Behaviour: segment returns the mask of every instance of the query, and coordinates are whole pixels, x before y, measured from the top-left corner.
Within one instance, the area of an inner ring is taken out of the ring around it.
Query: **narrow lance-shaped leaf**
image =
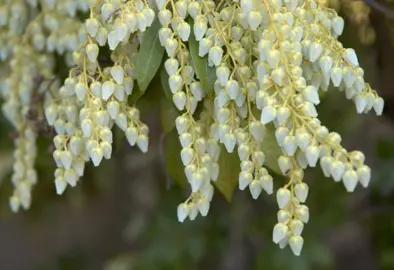
[[[271,125],[267,125],[265,131],[264,139],[262,143],[262,151],[263,151],[265,155],[265,159],[264,166],[265,167],[276,173],[280,175],[282,175],[282,174],[278,165],[278,159],[281,155],[281,150],[276,140],[274,127]]]
[[[161,26],[157,18],[153,23],[151,27],[146,30],[143,35],[142,40],[139,51],[136,57],[135,72],[140,92],[140,96],[144,94],[149,84],[154,77],[158,70],[161,64],[162,58],[164,53],[164,49],[161,45],[159,39],[158,32]]]
[[[230,153],[227,152],[224,146],[222,146],[220,157],[218,162],[219,164],[219,175],[217,181],[214,183],[216,187],[223,195],[227,201],[231,201],[231,199],[235,189],[238,185],[238,178],[240,171],[240,162],[236,152]]]
[[[172,102],[172,95],[171,91],[169,87],[169,82],[168,84],[169,77],[163,65],[160,70],[160,77],[162,86],[165,96],[168,100]]]
[[[213,89],[214,83],[216,79],[216,72],[214,67],[208,66],[207,59],[206,57],[201,57],[198,55],[199,45],[195,38],[193,31],[191,31],[189,39],[189,45],[190,53],[197,76],[201,83],[204,89],[208,95],[213,95]],[[190,19],[189,22],[190,26],[193,27],[193,20]]]

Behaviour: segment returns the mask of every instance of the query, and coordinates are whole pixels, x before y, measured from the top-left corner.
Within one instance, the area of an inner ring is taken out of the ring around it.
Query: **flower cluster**
[[[365,187],[370,182],[370,168],[364,164],[364,155],[357,151],[349,152],[341,146],[341,138],[339,134],[330,131],[319,121],[316,106],[320,103],[319,91],[327,91],[331,85],[345,92],[347,98],[354,101],[358,113],[365,113],[374,108],[378,115],[382,114],[383,102],[364,80],[364,71],[360,68],[355,51],[343,47],[337,38],[343,32],[344,22],[333,10],[311,0],[299,1],[261,1],[245,0],[217,3],[207,0],[187,1],[157,1],[160,21],[164,27],[159,32],[162,44],[166,49],[169,58],[165,64],[174,101],[177,108],[185,113],[176,120],[183,149],[181,153],[187,177],[192,189],[192,194],[189,199],[178,207],[178,217],[181,222],[188,216],[192,220],[197,213],[195,198],[205,191],[206,186],[212,179],[212,168],[198,164],[205,149],[200,150],[199,141],[210,138],[213,146],[222,143],[228,152],[238,151],[240,162],[239,189],[249,188],[253,198],[257,198],[263,189],[269,194],[273,193],[273,178],[264,166],[265,156],[262,150],[265,130],[273,125],[277,142],[283,152],[278,161],[281,172],[289,177],[289,183],[277,190],[277,199],[279,207],[278,222],[273,231],[273,241],[283,247],[289,244],[294,254],[299,255],[303,246],[302,229],[309,219],[309,210],[305,203],[308,193],[308,185],[303,182],[304,169],[317,166],[319,160],[325,175],[343,183],[347,191],[353,192],[358,182]],[[200,84],[193,77],[193,68],[189,62],[189,54],[184,43],[190,38],[191,30],[199,44],[199,57],[207,57],[208,65],[215,67],[217,79],[214,83],[213,119],[205,136],[192,130],[199,127],[193,118],[195,103],[205,96],[200,92]],[[197,202],[197,207],[204,216],[205,205]],[[191,24],[186,19],[189,15],[193,19]]]
[[[31,189],[38,179],[34,166],[37,153],[35,140],[39,132],[39,124],[43,121],[42,112],[43,98],[57,91],[60,81],[53,72],[55,65],[55,53],[67,55],[69,60],[73,51],[77,49],[79,38],[80,20],[76,18],[76,13],[88,9],[86,1],[69,0],[64,1],[36,1],[6,1],[0,7],[0,41],[2,45],[0,49],[0,60],[8,63],[7,68],[3,71],[6,75],[0,86],[4,103],[2,108],[5,116],[12,124],[16,130],[15,149],[14,154],[15,162],[11,179],[14,186],[14,193],[10,199],[10,204],[13,211],[17,211],[21,206],[25,209],[29,208],[31,201]]]
[[[7,31],[5,46],[0,49],[1,58],[9,61],[10,75],[2,84],[2,94],[5,101],[3,112],[17,129],[14,173],[12,180],[16,189],[11,201],[12,210],[17,211],[20,204],[27,209],[30,203],[30,190],[37,178],[34,170],[35,142],[37,135],[36,123],[28,118],[29,110],[36,107],[58,134],[53,139],[56,150],[52,153],[56,163],[55,182],[57,193],[62,194],[67,186],[75,186],[84,172],[85,163],[91,160],[94,166],[98,166],[102,160],[111,158],[113,138],[112,130],[115,125],[124,132],[131,146],[137,145],[143,153],[148,150],[148,127],[141,122],[138,109],[129,104],[136,78],[136,57],[143,41],[143,32],[153,24],[156,16],[161,26],[157,34],[167,56],[164,62],[173,103],[180,113],[175,122],[182,148],[180,155],[191,190],[189,198],[178,206],[178,218],[182,223],[187,217],[193,221],[199,213],[204,216],[208,213],[214,190],[213,186],[220,173],[219,160],[222,151],[239,153],[239,190],[249,189],[253,198],[257,199],[263,190],[268,194],[274,193],[274,180],[265,164],[267,158],[264,152],[266,132],[272,132],[281,151],[277,162],[281,172],[290,181],[277,189],[278,221],[273,230],[273,242],[284,248],[288,244],[295,255],[300,255],[303,244],[302,231],[309,218],[309,208],[305,205],[309,189],[304,180],[304,169],[320,165],[325,176],[343,183],[348,192],[354,191],[357,185],[368,186],[371,176],[371,169],[364,164],[365,156],[359,151],[348,152],[341,144],[341,135],[327,129],[318,118],[317,107],[320,103],[320,93],[336,87],[345,93],[346,98],[354,102],[358,113],[366,113],[373,109],[378,115],[382,114],[384,102],[364,79],[364,72],[353,49],[343,47],[337,38],[343,33],[344,21],[335,11],[314,0],[239,0],[215,2],[211,0],[156,0],[156,7],[143,0],[98,0],[88,6],[86,1],[15,1],[0,8],[0,31]],[[66,63],[72,65],[67,78],[62,85],[54,73],[53,52],[65,55]],[[215,75],[211,92],[198,70],[196,59],[203,59]],[[75,18],[75,12],[89,8],[90,14],[84,25]],[[24,19],[31,9],[39,12],[31,21]],[[100,47],[109,46],[110,55],[102,55]],[[39,103],[31,103],[34,95],[42,97]],[[191,50],[191,42],[197,44],[197,53]],[[59,26],[69,20],[67,28]],[[42,81],[36,88],[38,76]]]
[[[85,162],[91,160],[95,167],[99,165],[103,159],[111,159],[113,138],[112,128],[114,124],[124,132],[129,142],[133,147],[136,143],[143,153],[148,150],[148,127],[140,121],[140,115],[137,108],[129,106],[128,99],[133,92],[135,76],[134,69],[134,61],[139,44],[137,33],[142,32],[153,23],[153,10],[141,1],[130,1],[124,5],[119,2],[115,3],[95,4],[90,8],[90,16],[85,23],[85,27],[87,34],[86,40],[73,55],[76,66],[71,69],[68,77],[60,88],[57,97],[47,99],[45,106],[45,114],[49,125],[54,126],[57,134],[54,139],[55,149],[53,156],[58,168],[55,172],[55,181],[57,193],[62,194],[68,185],[75,186],[78,180],[84,173]],[[99,47],[108,44],[111,51],[111,65],[102,69],[98,60]]]

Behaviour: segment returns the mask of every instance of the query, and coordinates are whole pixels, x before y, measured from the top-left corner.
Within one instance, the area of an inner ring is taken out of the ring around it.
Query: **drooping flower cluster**
[[[4,1],[0,6],[0,60],[9,63],[7,70],[3,70],[7,75],[1,83],[1,94],[4,100],[3,113],[12,124],[17,132],[15,142],[14,156],[15,160],[12,177],[11,177],[14,187],[14,193],[10,199],[11,208],[16,212],[21,205],[24,209],[29,208],[31,201],[31,190],[37,179],[34,163],[37,155],[36,140],[39,130],[38,125],[43,121],[42,112],[43,98],[57,91],[59,84],[59,79],[53,72],[55,64],[55,53],[64,54],[70,57],[73,51],[77,49],[79,38],[80,20],[76,18],[76,12],[88,9],[87,2],[74,0],[60,1],[19,1]]]
[[[4,100],[3,112],[17,129],[14,174],[12,179],[16,188],[10,204],[15,212],[21,204],[26,209],[30,204],[30,190],[36,179],[35,166],[37,125],[27,117],[31,108],[37,108],[56,132],[53,156],[56,163],[55,182],[57,193],[62,194],[67,186],[75,186],[84,172],[85,163],[91,160],[95,167],[112,156],[113,128],[114,124],[124,132],[129,143],[146,152],[148,147],[148,127],[140,121],[139,110],[129,104],[136,78],[136,56],[141,48],[143,33],[153,24],[156,16],[161,26],[157,34],[166,54],[164,64],[173,103],[180,113],[175,122],[182,148],[180,155],[191,190],[189,198],[178,206],[178,218],[182,223],[187,217],[192,220],[199,214],[207,215],[214,190],[213,185],[220,173],[219,162],[221,151],[237,152],[241,171],[239,175],[239,189],[249,189],[253,198],[257,199],[263,190],[268,194],[274,193],[274,180],[265,164],[264,137],[267,132],[273,133],[282,153],[277,161],[282,174],[290,180],[284,185],[277,183],[278,221],[273,230],[273,241],[282,248],[289,245],[294,254],[299,255],[303,245],[302,231],[309,218],[309,208],[305,205],[309,188],[303,180],[305,168],[320,165],[325,176],[343,183],[348,192],[354,191],[358,183],[366,187],[370,181],[371,170],[364,162],[365,156],[359,151],[349,152],[341,146],[341,135],[327,129],[319,120],[316,107],[320,102],[319,93],[333,87],[345,92],[346,98],[353,100],[358,113],[366,113],[373,108],[379,116],[382,112],[384,103],[364,80],[364,72],[353,49],[344,48],[337,39],[342,33],[345,21],[333,10],[313,0],[240,0],[215,2],[211,0],[157,0],[155,7],[143,0],[98,0],[90,3],[90,15],[83,25],[75,17],[75,12],[89,7],[84,1],[15,1],[0,8],[0,14],[7,14],[6,19],[0,19],[1,31],[7,31],[7,43],[0,51],[3,60],[9,59],[10,74],[1,87]],[[55,52],[65,55],[66,63],[73,65],[62,85],[53,71]],[[196,58],[203,59],[216,75],[209,90],[196,62]],[[23,19],[32,9],[38,12],[31,21]],[[101,55],[99,49],[104,46],[109,46],[110,55]],[[42,97],[38,103],[31,103],[34,95]],[[70,20],[70,27],[62,27],[64,20]],[[197,44],[197,52],[191,50],[192,42]],[[42,81],[37,88],[37,77]]]
[[[354,50],[344,48],[337,38],[343,32],[344,22],[334,11],[312,1],[260,1],[246,0],[221,2],[218,6],[213,0],[187,1],[156,1],[160,10],[158,14],[163,27],[160,31],[160,37],[169,57],[166,63],[166,69],[170,77],[169,82],[175,105],[185,113],[176,120],[183,149],[181,153],[187,177],[192,188],[192,196],[178,208],[178,216],[181,222],[187,217],[194,219],[198,208],[202,216],[206,214],[206,205],[195,200],[215,178],[211,177],[216,171],[207,166],[200,166],[199,161],[204,153],[199,147],[200,134],[193,131],[198,126],[192,116],[196,102],[202,98],[197,82],[190,78],[193,72],[185,42],[190,39],[191,30],[199,44],[199,57],[207,57],[209,65],[215,67],[217,79],[214,84],[213,118],[206,139],[212,140],[212,145],[223,144],[228,152],[238,151],[241,169],[239,180],[240,189],[249,188],[253,197],[257,198],[263,189],[270,195],[273,191],[273,179],[264,166],[265,156],[261,149],[264,142],[264,131],[272,124],[275,128],[275,136],[283,154],[278,161],[281,172],[289,177],[289,183],[276,192],[279,207],[278,222],[273,231],[273,241],[283,247],[289,243],[292,250],[296,255],[300,254],[303,242],[301,235],[304,225],[309,219],[309,210],[305,203],[308,193],[308,185],[303,182],[303,170],[308,167],[315,167],[320,159],[320,164],[326,176],[343,182],[347,191],[353,192],[358,182],[367,187],[370,179],[370,168],[364,164],[364,156],[359,151],[347,152],[341,145],[341,135],[330,131],[319,121],[316,106],[320,103],[319,91],[327,91],[330,85],[345,92],[347,98],[355,101],[357,113],[364,113],[374,108],[378,115],[382,114],[383,102],[363,79],[363,71],[360,67]],[[193,23],[187,24],[187,16],[192,17]],[[206,150],[212,150],[210,145]]]
[[[148,147],[148,127],[140,121],[139,110],[128,105],[128,97],[133,93],[134,79],[134,60],[139,44],[137,31],[143,31],[152,24],[154,16],[153,10],[141,1],[131,1],[123,5],[119,2],[91,6],[90,18],[86,20],[85,26],[87,33],[86,41],[73,55],[77,65],[69,71],[69,75],[64,84],[59,91],[59,97],[48,99],[45,105],[45,114],[49,125],[53,125],[57,134],[54,139],[56,149],[53,154],[58,168],[55,172],[55,182],[58,195],[62,194],[67,186],[75,186],[79,178],[83,175],[85,162],[91,160],[95,167],[99,165],[103,158],[107,159],[111,158],[113,138],[112,129],[115,123],[125,134],[129,142],[133,147],[136,143],[142,152],[146,152]],[[99,47],[108,44],[111,51],[111,59],[114,64],[102,69],[98,61]]]

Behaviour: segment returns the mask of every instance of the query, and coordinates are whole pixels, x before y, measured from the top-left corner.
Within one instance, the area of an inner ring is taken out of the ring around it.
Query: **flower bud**
[[[257,199],[261,193],[262,189],[261,183],[259,181],[255,180],[253,180],[249,185],[249,187],[251,194],[253,198],[253,199]]]
[[[288,231],[288,227],[284,224],[280,223],[278,223],[274,226],[273,233],[273,238],[272,238],[274,243],[277,244],[284,239],[287,238]]]
[[[294,235],[295,236],[291,236],[289,240],[289,244],[291,249],[294,254],[294,255],[299,256],[301,252],[303,246],[303,242],[304,242],[302,237]]]
[[[309,189],[308,185],[304,183],[298,183],[300,184],[296,184],[294,188],[294,192],[299,202],[304,203],[306,200],[308,195]]]
[[[276,197],[278,204],[278,205],[280,209],[284,209],[290,201],[291,197],[291,194],[289,190],[285,188],[280,188],[277,192]]]

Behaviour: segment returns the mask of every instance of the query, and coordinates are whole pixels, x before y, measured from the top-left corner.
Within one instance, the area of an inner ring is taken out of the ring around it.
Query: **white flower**
[[[148,149],[148,143],[149,143],[147,135],[143,134],[140,134],[137,138],[137,145],[141,151],[141,152],[146,153],[147,153]]]
[[[342,179],[345,187],[348,192],[353,192],[355,189],[357,185],[358,181],[358,175],[356,171],[351,169],[352,170],[348,170],[343,174]]]
[[[280,156],[278,160],[278,164],[281,171],[283,175],[286,175],[291,168],[291,161],[289,157],[285,156]]]
[[[287,238],[288,231],[289,231],[288,227],[284,224],[280,223],[278,223],[274,226],[272,239],[275,244],[277,244],[284,239]]]
[[[188,147],[187,148],[183,148],[181,151],[181,158],[184,165],[185,166],[189,164],[192,160],[194,156],[194,150],[192,148]]]
[[[103,158],[103,149],[100,147],[96,147],[92,149],[89,154],[92,161],[94,165],[95,166],[97,167],[101,162]]]
[[[289,135],[285,137],[283,141],[283,146],[286,154],[290,156],[293,156],[295,153],[297,149],[296,137],[293,135]]]
[[[312,86],[307,86],[303,91],[302,93],[304,98],[308,101],[313,103],[314,105],[318,105],[320,102],[318,91],[316,87]]]
[[[315,167],[320,155],[319,151],[319,147],[318,147],[314,145],[309,145],[305,150],[305,156],[309,166],[311,167]]]
[[[202,216],[207,216],[209,209],[210,205],[209,201],[205,198],[200,198],[202,199],[199,199],[197,203],[199,212],[200,212]]]
[[[252,199],[257,199],[261,193],[262,189],[262,186],[260,182],[256,180],[254,180],[249,184],[249,188],[252,196],[254,198]]]
[[[360,66],[359,65],[359,64],[357,56],[354,50],[352,49],[345,49],[343,53],[343,57],[347,63],[354,67]]]
[[[102,93],[102,98],[103,100],[107,100],[111,97],[115,90],[115,84],[111,81],[107,81],[102,84],[102,90],[101,95]]]
[[[280,107],[277,111],[277,116],[276,118],[279,124],[280,125],[284,125],[289,117],[291,113],[289,108],[287,107]]]
[[[237,97],[240,91],[238,82],[234,80],[229,80],[226,85],[226,89],[227,93],[230,98],[230,99],[235,100]]]
[[[209,53],[208,57],[211,62],[216,66],[219,66],[222,60],[223,53],[223,49],[222,48],[218,46],[215,46],[210,49],[209,48]],[[200,43],[201,46],[201,42],[205,41],[204,40],[204,38]],[[198,54],[201,56],[204,56],[202,55]]]
[[[178,24],[177,29],[178,34],[182,41],[187,41],[189,39],[190,31],[190,25],[185,22],[181,22],[183,23]]]
[[[309,189],[308,185],[304,183],[298,183],[300,184],[296,184],[294,188],[294,192],[296,196],[299,201],[299,202],[303,203],[305,202],[308,195]]]
[[[373,107],[375,111],[378,116],[382,115],[383,110],[384,106],[384,100],[380,97],[378,97],[377,99],[376,97]]]
[[[281,223],[285,224],[289,222],[291,218],[291,215],[289,211],[285,210],[279,210],[277,214],[277,218],[279,223]]]
[[[204,36],[207,30],[207,23],[205,21],[201,20],[194,24],[193,29],[194,34],[197,41],[201,41]],[[199,2],[195,2],[193,3],[197,3]]]
[[[303,238],[300,236],[291,236],[289,240],[289,244],[291,249],[294,254],[294,255],[298,256],[302,253],[301,252],[303,245]]]
[[[169,57],[173,57],[178,47],[178,43],[176,39],[168,37],[164,42],[165,48],[167,53]]]
[[[187,204],[186,203],[182,203],[178,206],[177,211],[178,221],[181,222],[183,222],[189,214],[189,210],[190,210]]]
[[[276,113],[277,115],[276,109],[272,106],[267,106],[262,110],[261,117],[261,122],[262,124],[266,124],[272,121],[276,118]]]
[[[271,68],[276,68],[279,62],[280,58],[280,53],[279,51],[275,49],[272,49],[268,51],[267,57],[267,61]]]
[[[334,31],[336,35],[341,35],[343,31],[344,27],[344,20],[340,17],[335,17],[332,21],[332,26]]]
[[[88,57],[89,61],[94,62],[96,61],[99,53],[99,49],[96,43],[91,43],[86,46],[86,54]]]
[[[197,192],[202,185],[203,183],[203,177],[202,173],[198,172],[196,172],[192,174],[190,182],[191,188],[193,193]]]
[[[252,174],[248,172],[242,171],[241,171],[239,175],[239,189],[242,190],[243,190],[252,182],[253,178]]]
[[[224,137],[224,144],[226,148],[226,150],[230,153],[232,153],[236,144],[236,138],[233,133],[232,135],[230,132],[230,134],[226,134]]]
[[[315,42],[311,44],[309,48],[309,59],[311,62],[315,62],[319,57],[321,54],[323,50],[322,44]]]
[[[340,84],[342,80],[343,76],[342,69],[339,67],[335,67],[333,68],[332,68],[330,73],[330,77],[335,87],[339,87]]]
[[[67,186],[67,182],[65,181],[63,177],[56,177],[55,182],[56,193],[59,195],[63,194]]]
[[[207,38],[202,38],[199,43],[199,51],[198,55],[201,57],[204,57],[210,50],[213,44],[211,40]]]
[[[262,21],[262,17],[258,11],[253,11],[249,13],[248,20],[249,25],[251,29],[252,30],[256,30]],[[251,2],[250,0],[249,2]]]
[[[269,195],[273,193],[273,180],[272,176],[268,175],[264,175],[261,179],[261,183],[262,187],[266,192]]]
[[[290,221],[289,226],[290,229],[293,234],[293,235],[300,236],[304,228],[304,223],[298,219],[294,219]]]
[[[257,121],[254,121],[249,124],[249,129],[250,133],[257,142],[261,142],[263,140],[264,136],[264,127],[261,123]]]
[[[113,78],[117,84],[121,84],[123,83],[124,75],[124,71],[122,67],[118,65],[116,65],[112,67],[110,72]]]
[[[183,110],[185,108],[186,102],[186,95],[183,91],[179,91],[173,95],[173,101],[178,110]]]
[[[307,223],[308,223],[309,219],[309,211],[308,207],[304,205],[301,205],[297,208],[296,213],[298,216],[298,217],[302,222]]]
[[[358,179],[361,184],[363,187],[367,187],[369,184],[371,177],[371,170],[368,166],[364,165],[363,166],[357,169]]]
[[[197,205],[193,202],[189,203],[189,218],[190,220],[194,220],[197,217],[198,213],[198,209]]]
[[[290,201],[291,197],[291,194],[289,190],[285,188],[279,188],[277,192],[276,197],[278,204],[278,205],[280,209],[284,209]]]
[[[367,101],[365,97],[361,95],[357,95],[355,98],[355,102],[357,113],[362,114],[365,109],[367,105]]]
[[[274,69],[271,74],[271,77],[274,83],[279,86],[283,86],[284,82],[285,73],[283,69],[284,68],[279,67],[279,68]]]

